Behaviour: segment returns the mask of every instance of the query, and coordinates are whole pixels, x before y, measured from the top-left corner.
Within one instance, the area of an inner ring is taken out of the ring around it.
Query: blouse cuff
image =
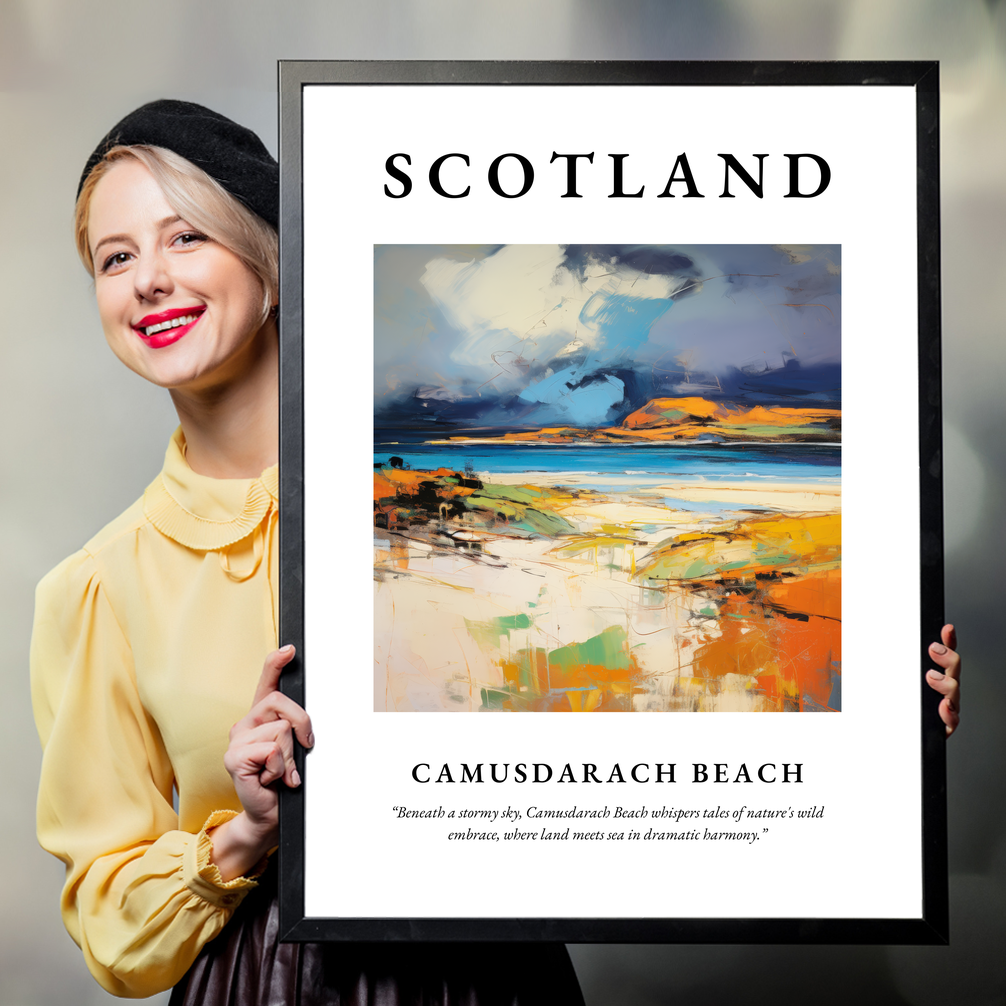
[[[239,812],[232,810],[221,810],[212,812],[193,842],[186,843],[183,859],[183,878],[188,888],[203,899],[220,908],[233,909],[243,900],[248,891],[258,886],[256,880],[268,866],[268,856],[264,857],[247,875],[224,881],[218,867],[211,860],[213,846],[208,831],[236,817]]]

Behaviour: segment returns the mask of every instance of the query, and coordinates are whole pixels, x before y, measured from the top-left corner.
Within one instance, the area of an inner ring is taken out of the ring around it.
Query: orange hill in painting
[[[619,426],[594,429],[556,426],[536,430],[507,433],[500,437],[480,438],[480,442],[537,442],[559,444],[577,441],[604,443],[657,442],[707,440],[734,442],[807,442],[840,443],[841,413],[840,409],[746,406],[708,400],[701,397],[655,398],[625,418]],[[469,437],[456,436],[442,442],[470,441]]]
[[[768,409],[760,405],[749,409],[734,407],[722,402],[712,402],[699,397],[653,399],[645,406],[626,417],[620,428],[631,430],[656,430],[663,431],[700,426],[706,428],[732,429],[769,428],[782,432],[813,427],[815,432],[822,432],[816,427],[822,427],[827,430],[837,429],[840,422],[840,411],[832,409],[806,409],[783,407]]]

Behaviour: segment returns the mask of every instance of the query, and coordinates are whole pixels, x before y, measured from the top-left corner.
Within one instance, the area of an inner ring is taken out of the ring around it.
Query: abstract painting
[[[423,246],[398,244],[374,248],[374,709],[393,711],[839,711],[841,707],[841,258],[839,246],[699,245],[545,245]]]

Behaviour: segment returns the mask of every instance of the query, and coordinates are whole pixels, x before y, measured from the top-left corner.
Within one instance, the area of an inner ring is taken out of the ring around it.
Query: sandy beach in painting
[[[375,500],[418,503],[423,492],[437,492],[436,516],[427,524],[415,523],[415,509],[385,518],[375,530],[375,708],[384,710],[675,711],[807,711],[840,708],[840,489],[815,483],[675,483],[636,475],[614,476],[604,492],[584,487],[592,476],[568,474],[549,486],[547,473],[510,474],[403,471],[385,467],[375,471]]]

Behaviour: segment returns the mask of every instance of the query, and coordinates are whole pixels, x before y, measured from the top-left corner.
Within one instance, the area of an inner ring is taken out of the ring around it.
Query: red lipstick
[[[132,326],[135,333],[151,348],[161,348],[178,341],[192,329],[206,309],[201,305],[184,308],[176,308],[145,316]],[[182,324],[177,323],[182,319],[190,319]]]

